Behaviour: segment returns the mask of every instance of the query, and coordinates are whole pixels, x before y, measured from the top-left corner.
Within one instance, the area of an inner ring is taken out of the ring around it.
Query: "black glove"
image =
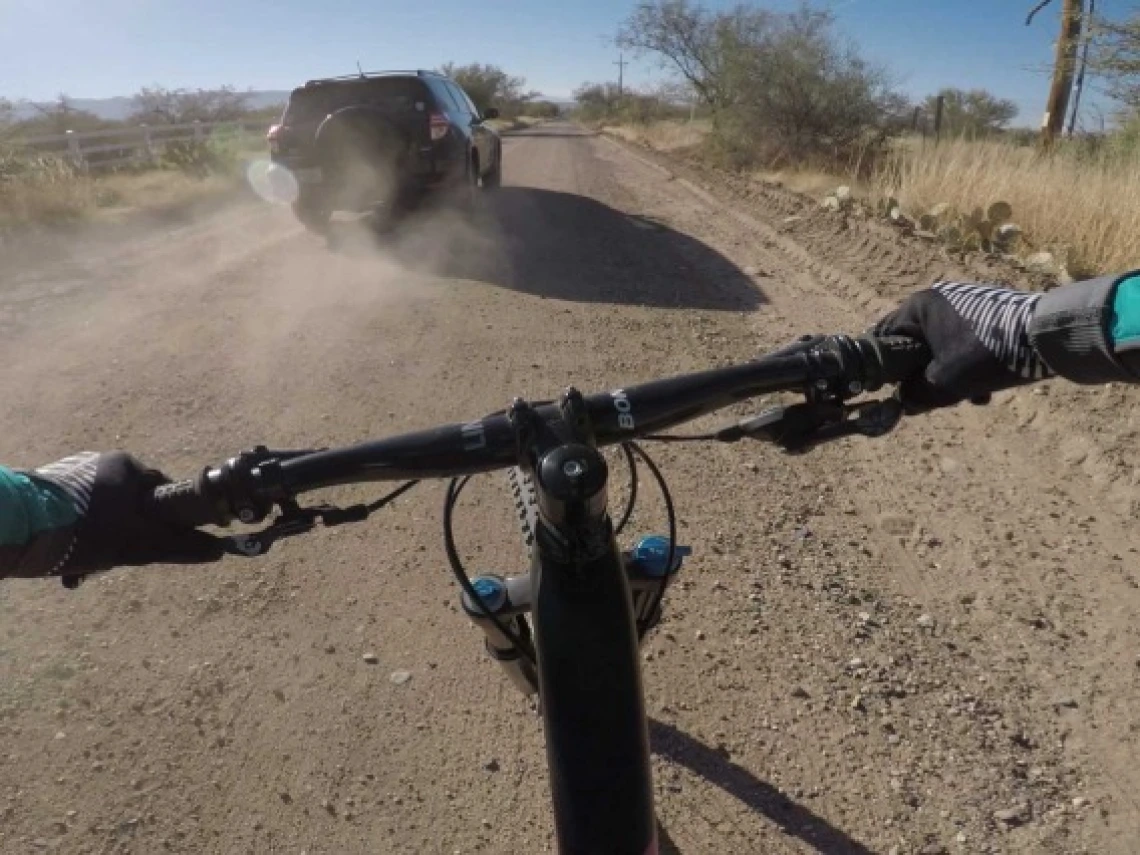
[[[938,283],[930,289],[915,293],[873,328],[876,335],[902,335],[925,341],[934,355],[923,377],[904,382],[900,387],[903,402],[911,413],[952,405],[968,399],[976,403],[987,403],[992,392],[1027,384],[1053,375],[1030,343],[1027,332],[1029,323],[1041,294],[980,285]]]
[[[159,471],[146,468],[132,456],[122,452],[96,453],[87,452],[35,470],[31,477],[52,483],[69,496],[79,517],[71,527],[41,535],[53,542],[30,550],[19,575],[62,575],[66,586],[73,587],[85,575],[119,566],[137,566],[155,563],[199,563],[219,560],[223,553],[220,539],[198,530],[177,528],[147,513],[145,501],[156,487],[170,481]],[[38,552],[40,567],[32,559]]]

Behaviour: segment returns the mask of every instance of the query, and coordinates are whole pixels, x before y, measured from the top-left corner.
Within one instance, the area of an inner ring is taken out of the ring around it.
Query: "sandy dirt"
[[[1054,381],[974,407],[909,420],[887,439],[843,441],[795,459],[758,445],[667,447],[657,452],[680,507],[682,540],[695,550],[643,655],[664,853],[1135,853],[1140,832],[1135,734],[1140,673],[1135,394],[1117,387],[1079,389]],[[82,448],[122,447],[178,476],[258,443],[281,447],[339,444],[484,414],[521,395],[541,400],[571,383],[590,391],[745,358],[806,332],[861,331],[900,296],[940,275],[1002,278],[1002,271],[971,268],[871,223],[851,222],[788,193],[663,163],[560,123],[507,137],[505,186],[473,223],[437,212],[416,215],[377,245],[359,224],[339,223],[330,243],[304,232],[282,208],[241,203],[195,222],[25,246],[0,263],[0,461],[31,466]],[[115,571],[68,592],[53,581],[0,584],[0,851],[7,853],[522,853],[553,851],[540,722],[483,652],[480,635],[461,614],[440,541],[441,485],[421,487],[369,522],[280,543],[268,557],[198,568]],[[466,497],[458,531],[472,569],[516,573],[525,566],[504,479],[486,477]],[[649,501],[634,522],[640,534],[664,529],[659,506]],[[336,496],[348,502],[375,492],[353,488]]]

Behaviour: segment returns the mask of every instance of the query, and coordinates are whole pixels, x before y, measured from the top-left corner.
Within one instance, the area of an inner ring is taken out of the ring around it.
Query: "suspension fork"
[[[475,603],[466,592],[461,595],[461,604],[469,619],[484,631],[487,653],[500,664],[513,684],[526,696],[539,694],[538,676],[535,666],[530,628],[527,618],[533,607],[533,576],[528,573],[521,576],[480,575],[471,581],[480,601]],[[631,551],[622,554],[622,563],[628,584],[639,640],[660,621],[662,611],[661,595],[692,550],[682,546],[671,547],[669,538],[653,535],[641,539]],[[519,460],[529,463],[527,475],[520,475],[521,467],[512,470],[511,480],[517,501],[525,539],[533,557],[539,517],[534,480],[534,464],[525,451],[535,442],[536,418],[525,402],[516,401],[510,410]],[[582,397],[571,388],[559,404],[569,434],[592,444],[592,430]],[[586,466],[573,463],[560,475],[571,481],[586,475]],[[500,629],[503,625],[528,648],[520,651],[512,639]],[[606,472],[602,459],[596,468],[600,472]],[[670,553],[675,557],[671,566],[667,566]],[[567,541],[555,538],[554,542],[561,545]]]
[[[539,695],[538,677],[535,665],[499,628],[496,621],[507,626],[518,637],[529,643],[532,637],[527,616],[532,610],[532,577],[529,572],[519,576],[481,575],[472,579],[472,584],[482,601],[482,606],[475,604],[465,592],[461,596],[461,604],[468,618],[483,631],[485,647],[488,653],[502,668],[514,686],[525,696]],[[641,637],[658,623],[662,615],[662,603],[654,609],[662,582],[668,585],[679,570],[685,557],[692,552],[686,547],[677,546],[673,568],[666,568],[669,540],[665,537],[655,535],[642,538],[633,550],[622,554],[623,565],[630,592],[634,616]],[[494,617],[484,612],[485,607]]]

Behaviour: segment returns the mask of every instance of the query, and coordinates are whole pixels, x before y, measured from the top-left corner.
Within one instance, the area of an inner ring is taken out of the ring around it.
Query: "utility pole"
[[[1057,43],[1052,82],[1043,120],[1041,143],[1044,148],[1051,148],[1064,129],[1073,82],[1078,47],[1080,42],[1084,13],[1084,0],[1063,0],[1061,19],[1061,30]],[[1035,14],[1049,4],[1050,0],[1042,0],[1030,13],[1027,19],[1027,25],[1031,22]]]
[[[618,94],[619,98],[623,97],[624,91],[623,87],[624,79],[624,66],[630,63],[624,61],[623,54],[619,53],[619,60],[613,63],[619,67]]]
[[[1079,116],[1081,99],[1088,67],[1090,46],[1093,36],[1092,30],[1095,19],[1096,0],[1088,0],[1087,19],[1081,50],[1080,64],[1072,94],[1072,103],[1067,134],[1071,138],[1075,131]]]

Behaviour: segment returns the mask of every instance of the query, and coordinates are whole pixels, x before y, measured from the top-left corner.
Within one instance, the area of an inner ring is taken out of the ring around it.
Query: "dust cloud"
[[[355,350],[381,370],[392,371],[392,361],[413,364],[417,354],[391,354],[390,332],[411,320],[433,317],[432,305],[475,280],[489,281],[507,260],[501,226],[490,199],[469,216],[432,199],[396,218],[336,215],[326,238],[304,230],[286,204],[270,204],[251,193],[247,199],[181,213],[176,220],[143,219],[95,225],[66,235],[24,236],[1,247],[3,292],[0,296],[1,357],[21,369],[6,376],[0,386],[9,404],[0,422],[15,437],[31,412],[46,424],[76,425],[64,435],[42,435],[25,447],[8,448],[8,459],[34,462],[81,447],[114,447],[130,441],[146,452],[133,426],[156,421],[152,409],[171,411],[151,433],[155,450],[196,446],[203,423],[241,435],[246,422],[268,420],[252,404],[270,387],[298,406],[344,386],[344,349]],[[82,426],[72,417],[85,412]]]
[[[460,211],[446,200],[429,197],[410,209],[393,212],[381,207],[366,215],[335,214],[324,237],[309,233],[294,223],[280,239],[275,250],[261,253],[253,275],[259,283],[251,310],[244,313],[244,330],[229,354],[236,368],[252,383],[262,383],[299,358],[319,359],[371,332],[380,335],[381,322],[401,313],[418,311],[415,307],[469,281],[496,281],[509,265],[504,236],[491,200],[481,198],[473,211]],[[273,220],[289,211],[280,203],[267,212]],[[259,226],[252,223],[247,228],[255,234]]]

